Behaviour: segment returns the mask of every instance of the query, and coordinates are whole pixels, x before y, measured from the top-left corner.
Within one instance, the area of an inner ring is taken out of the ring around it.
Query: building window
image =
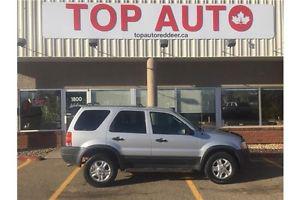
[[[283,125],[283,90],[281,89],[262,89],[261,92],[261,98],[262,118],[262,124],[265,125]]]
[[[174,89],[159,89],[158,92],[158,107],[165,108],[175,108],[175,93]],[[147,91],[145,90],[137,90],[137,101],[136,99],[137,105],[147,106]]]
[[[108,106],[111,105],[120,106],[124,106],[131,105],[131,97],[130,90],[93,90],[91,93],[91,98],[92,96],[91,102],[95,104],[96,103],[100,105]]]
[[[54,130],[61,129],[61,90],[37,90],[35,91],[20,91],[20,130]]]
[[[88,104],[87,103],[87,93],[84,91],[67,91],[66,94],[66,115],[67,119],[66,124],[66,128],[68,128],[73,118],[79,109],[78,105],[79,106]]]
[[[222,89],[222,118],[225,126],[233,126],[254,125],[259,125],[259,112],[258,93],[258,89]]]
[[[85,91],[67,91],[66,94],[66,112],[69,113],[71,112],[73,107],[81,106],[82,105],[86,105],[87,101],[87,95]]]
[[[214,125],[215,123],[215,95],[214,90],[215,89],[211,88],[203,89],[180,89],[179,88],[177,97],[178,97],[177,101],[178,109],[177,107],[178,112],[191,121],[195,124],[198,125]]]

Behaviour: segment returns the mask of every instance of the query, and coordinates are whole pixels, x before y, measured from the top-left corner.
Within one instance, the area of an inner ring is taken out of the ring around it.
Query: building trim
[[[122,57],[18,57],[16,62],[22,62],[20,63],[27,62],[146,62],[148,58],[130,57],[126,58]],[[203,61],[207,62],[224,61],[233,61],[231,62],[240,61],[283,61],[283,57],[282,56],[274,57],[269,56],[261,57],[253,57],[245,56],[243,57],[177,57],[160,58],[156,56],[155,61],[160,62],[167,62],[182,61],[199,62]]]

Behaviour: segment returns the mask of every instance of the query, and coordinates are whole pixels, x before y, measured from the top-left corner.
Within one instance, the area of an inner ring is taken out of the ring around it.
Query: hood
[[[215,129],[203,129],[202,133],[202,137],[206,138],[212,142],[217,143],[235,144],[239,146],[239,145],[243,140],[242,136],[239,135],[234,133],[226,132],[221,130]]]
[[[229,137],[238,138],[242,140],[243,140],[243,137],[240,135],[236,133],[230,132],[225,131],[217,129],[208,129],[203,131],[207,132],[209,134],[224,135],[228,136]]]

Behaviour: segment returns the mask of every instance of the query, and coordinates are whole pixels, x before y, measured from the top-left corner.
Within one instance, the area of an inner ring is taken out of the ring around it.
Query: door
[[[87,104],[87,91],[85,90],[81,90],[83,91],[66,91],[66,116],[65,120],[66,126],[66,128],[67,130],[74,116],[78,110],[78,106]]]
[[[150,137],[147,131],[145,119],[145,113],[146,112],[142,111],[122,110],[117,113],[110,126],[107,135],[107,143],[112,146],[116,148],[121,154],[129,160],[134,159],[141,159],[147,157],[151,155],[151,144]]]
[[[195,161],[199,158],[200,140],[199,138],[193,135],[194,131],[184,122],[173,114],[161,112],[150,112],[150,117],[152,129],[151,141],[152,147],[152,156],[157,157],[161,157],[170,159],[174,158],[178,158],[179,160],[173,162],[180,162],[181,158],[184,162],[188,160]]]

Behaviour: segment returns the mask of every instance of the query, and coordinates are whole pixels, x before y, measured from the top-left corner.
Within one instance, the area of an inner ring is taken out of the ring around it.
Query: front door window
[[[170,114],[166,113],[155,112],[151,112],[150,114],[152,127],[153,134],[169,134],[184,135],[188,135],[192,133],[193,131],[184,123],[180,120],[174,116]]]

